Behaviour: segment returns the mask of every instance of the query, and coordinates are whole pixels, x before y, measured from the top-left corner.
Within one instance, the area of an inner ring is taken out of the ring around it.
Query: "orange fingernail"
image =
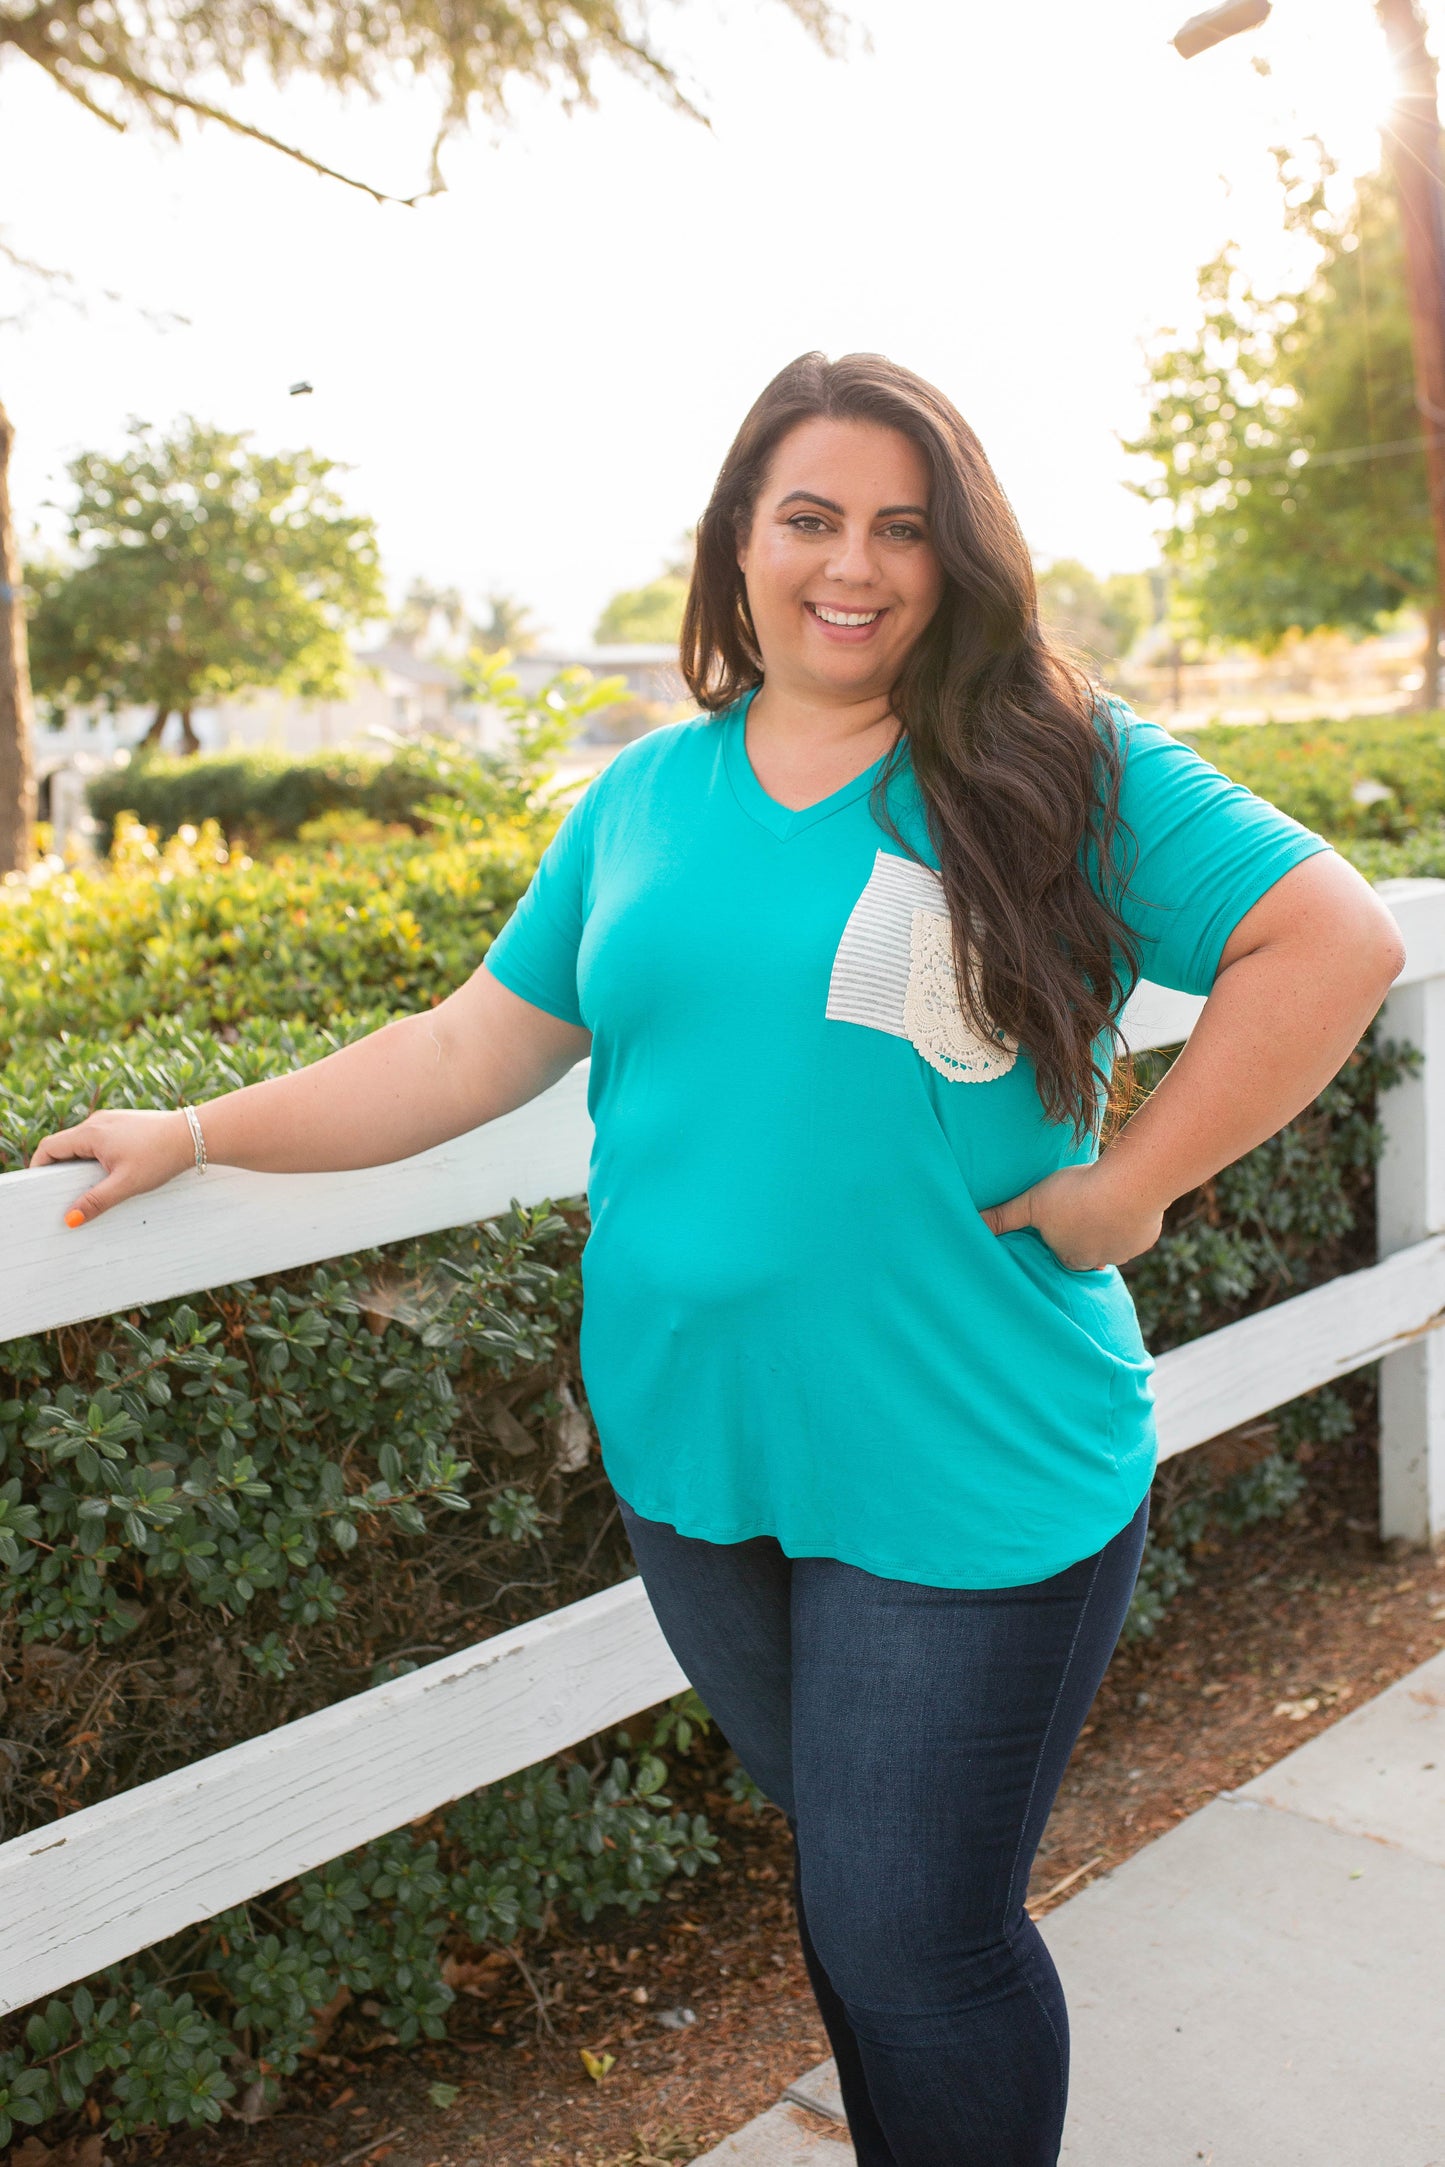
[[[72,1210],[66,1214],[65,1221],[66,1225],[71,1228],[76,1228],[84,1224],[84,1213],[77,1208]]]

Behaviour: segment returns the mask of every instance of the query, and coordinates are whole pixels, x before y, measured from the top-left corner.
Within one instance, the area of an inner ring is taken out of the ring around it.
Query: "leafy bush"
[[[489,841],[409,842],[254,861],[230,854],[215,825],[159,847],[150,832],[122,819],[111,871],[68,870],[13,896],[0,911],[0,1058],[28,1077],[46,1065],[62,1091],[69,1072],[85,1065],[81,1047],[56,1043],[64,1033],[93,1045],[111,1038],[149,1037],[157,1020],[214,1041],[208,1058],[223,1058],[259,1024],[351,1033],[444,998],[477,966],[529,880],[539,844],[506,829]],[[135,1104],[155,1103],[154,1090],[139,1067]]]
[[[1252,1311],[1374,1261],[1374,1170],[1382,1140],[1375,1109],[1378,1092],[1419,1066],[1418,1051],[1384,1040],[1372,1029],[1318,1098],[1282,1130],[1169,1207],[1159,1242],[1124,1268],[1146,1342],[1156,1355]],[[1170,1066],[1173,1048],[1135,1057],[1138,1096],[1146,1097]]]
[[[156,1947],[137,1967],[115,1966],[28,2015],[20,2042],[0,2052],[0,2140],[95,2099],[112,2134],[218,2121],[238,2091],[257,2089],[256,2106],[272,2100],[346,2002],[365,1994],[383,2033],[400,2045],[442,2036],[454,1991],[447,1978],[449,1955],[482,1944],[510,1945],[526,1930],[541,1932],[558,1908],[587,1922],[611,1904],[635,1915],[678,1872],[691,1876],[718,1856],[704,1817],[671,1810],[664,1762],[645,1748],[634,1764],[618,1753],[602,1769],[537,1767],[477,1792],[420,1827],[399,1831],[308,1875],[265,1902],[223,1912],[195,1932]],[[164,1982],[179,1975],[206,1983],[177,1994]]]
[[[214,820],[230,842],[253,848],[297,836],[299,829],[327,813],[348,812],[419,831],[424,823],[415,810],[423,798],[446,794],[455,777],[445,769],[429,744],[400,746],[393,752],[347,749],[297,756],[260,749],[182,756],[136,753],[127,765],[103,771],[86,786],[90,809],[103,828],[103,847],[109,849],[118,820],[127,812],[167,838],[186,826]]]
[[[1445,818],[1445,714],[1432,712],[1334,721],[1211,726],[1185,733],[1186,741],[1216,766],[1306,824],[1340,842],[1363,838],[1398,842]]]
[[[335,1620],[348,1593],[336,1570],[358,1548],[364,1523],[426,1535],[426,1505],[461,1511],[477,1468],[450,1447],[460,1412],[455,1386],[480,1335],[489,1375],[549,1364],[576,1303],[572,1273],[543,1260],[567,1222],[518,1212],[478,1230],[476,1260],[438,1259],[447,1276],[422,1333],[366,1323],[370,1290],[362,1268],[315,1268],[304,1286],[238,1284],[201,1308],[182,1300],[87,1331],[84,1382],[71,1382],[57,1334],[12,1340],[0,1355],[0,1371],[16,1389],[0,1406],[0,1556],[6,1568],[0,1606],[26,1640],[64,1638],[72,1648],[123,1640],[151,1619],[164,1582],[185,1577],[181,1606],[239,1617],[269,1593],[266,1615],[282,1625]],[[493,1534],[518,1521],[517,1491],[498,1483],[486,1497]],[[415,1251],[405,1260],[414,1279],[425,1264]],[[250,1649],[259,1669],[278,1669]]]
[[[1390,878],[1445,878],[1445,820],[1431,820],[1403,842],[1358,839],[1350,843],[1346,853],[1354,865],[1370,880],[1378,881]]]

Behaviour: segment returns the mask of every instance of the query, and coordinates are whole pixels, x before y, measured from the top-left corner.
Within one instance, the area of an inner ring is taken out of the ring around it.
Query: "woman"
[[[227,1094],[195,1110],[212,1159],[272,1171],[360,1167],[407,1156],[519,1106],[591,1051],[592,1163],[581,1360],[608,1472],[660,1627],[743,1763],[794,1828],[800,1939],[837,2065],[860,2167],[1043,2167],[1057,2159],[1067,2095],[1067,2024],[1058,1978],[1024,1904],[1031,1863],[1064,1768],[1125,1618],[1144,1540],[1155,1451],[1148,1358],[1118,1265],[1152,1246],[1169,1203],[1282,1127],[1338,1072],[1404,960],[1392,918],[1328,845],[1090,686],[1040,630],[1028,550],[975,436],[938,390],[878,356],[809,354],[774,379],[742,425],[700,526],[682,653],[702,713],[625,747],[571,810],[482,968],[450,997],[294,1074]],[[91,1156],[106,1173],[79,1206],[86,1219],[185,1168],[200,1149],[185,1112],[102,1112],[42,1144],[32,1163]],[[1098,1154],[1119,1009],[1138,975],[1208,997],[1193,1037],[1149,1100]]]

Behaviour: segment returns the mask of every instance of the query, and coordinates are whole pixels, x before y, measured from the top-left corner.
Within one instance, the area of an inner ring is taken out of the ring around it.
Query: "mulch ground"
[[[460,2000],[453,2038],[405,2056],[387,2049],[321,2054],[269,2121],[111,2149],[112,2162],[163,2159],[165,2167],[650,2167],[689,2160],[776,2100],[783,2087],[829,2051],[793,1937],[790,1837],[780,1813],[739,1808],[717,1787],[722,1762],[678,1764],[669,1795],[690,1810],[705,1810],[721,1835],[722,1867],[677,1887],[637,1919],[579,1929],[527,1959],[527,1977],[507,1954],[490,1951],[455,1977]],[[1445,1559],[1378,1541],[1375,1458],[1362,1445],[1331,1453],[1290,1515],[1193,1556],[1196,1584],[1175,1599],[1155,1639],[1118,1650],[1073,1757],[1036,1865],[1029,1903],[1039,1916],[1226,1789],[1240,1785],[1445,1645]],[[51,2154],[33,2143],[12,2154],[13,2167],[102,2167],[97,2151]]]

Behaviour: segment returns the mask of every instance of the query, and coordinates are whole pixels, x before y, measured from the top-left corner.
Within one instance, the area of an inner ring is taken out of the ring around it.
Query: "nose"
[[[877,578],[877,568],[871,532],[865,523],[848,523],[839,530],[825,568],[825,576],[835,583],[852,587],[873,585]]]

